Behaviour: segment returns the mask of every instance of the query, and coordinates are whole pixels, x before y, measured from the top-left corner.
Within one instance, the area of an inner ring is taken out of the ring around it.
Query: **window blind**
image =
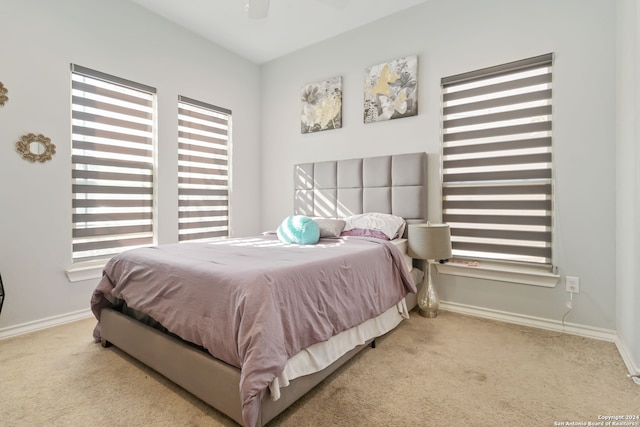
[[[180,96],[178,108],[178,179],[179,241],[189,241],[225,237],[229,236],[229,142],[231,123],[231,111],[188,98]]]
[[[154,243],[154,138],[155,116],[155,89],[146,86],[72,64],[71,68],[72,88],[72,254],[73,262],[78,262],[109,257],[126,249]]]
[[[530,264],[552,268],[552,212],[552,69],[553,53],[540,56],[442,79],[442,119],[443,221],[451,226],[453,257],[492,260]]]

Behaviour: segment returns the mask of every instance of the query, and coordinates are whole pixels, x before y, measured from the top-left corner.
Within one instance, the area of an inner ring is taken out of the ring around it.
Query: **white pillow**
[[[327,218],[313,217],[312,219],[319,225],[320,233],[320,238],[334,238],[339,237],[344,228],[346,224],[345,220]]]
[[[371,212],[373,213],[367,213],[355,215],[345,218],[346,224],[343,231],[347,231],[355,229],[366,229],[382,231],[390,240],[396,238],[403,237],[406,221],[401,217],[389,214]]]

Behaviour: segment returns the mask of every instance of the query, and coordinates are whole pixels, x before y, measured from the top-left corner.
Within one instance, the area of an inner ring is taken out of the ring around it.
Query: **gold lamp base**
[[[438,313],[438,310],[426,311],[419,309],[419,313],[422,317],[429,318],[433,318],[437,317]]]
[[[427,271],[425,275],[425,279],[417,295],[417,302],[419,310],[419,314],[424,317],[431,318],[437,318],[439,306],[439,299],[432,282],[431,269],[431,261],[428,261],[427,267]]]

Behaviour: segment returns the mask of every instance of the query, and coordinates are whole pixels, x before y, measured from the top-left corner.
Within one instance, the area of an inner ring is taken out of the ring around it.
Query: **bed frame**
[[[403,216],[409,223],[427,221],[427,153],[406,154],[301,164],[294,166],[294,213],[303,215],[329,217],[342,217],[365,212],[380,212]],[[240,370],[217,359],[200,349],[151,327],[113,309],[102,309],[100,317],[102,344],[105,348],[112,344],[183,388],[237,422],[243,424],[239,390]],[[276,401],[271,400],[268,391],[263,398],[257,425],[263,426],[367,346],[376,342],[371,341],[353,349],[322,371],[292,380],[288,386],[281,389],[281,397]],[[406,297],[409,309],[416,305],[415,294]]]

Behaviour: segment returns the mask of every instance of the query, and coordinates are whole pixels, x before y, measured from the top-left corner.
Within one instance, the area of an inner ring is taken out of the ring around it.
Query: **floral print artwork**
[[[414,55],[366,68],[364,76],[364,123],[368,123],[417,115],[418,104],[417,99],[417,56]]]
[[[328,80],[305,85],[302,89],[301,94],[302,107],[301,118],[301,132],[302,134],[332,129],[342,128],[342,77],[335,77]]]

